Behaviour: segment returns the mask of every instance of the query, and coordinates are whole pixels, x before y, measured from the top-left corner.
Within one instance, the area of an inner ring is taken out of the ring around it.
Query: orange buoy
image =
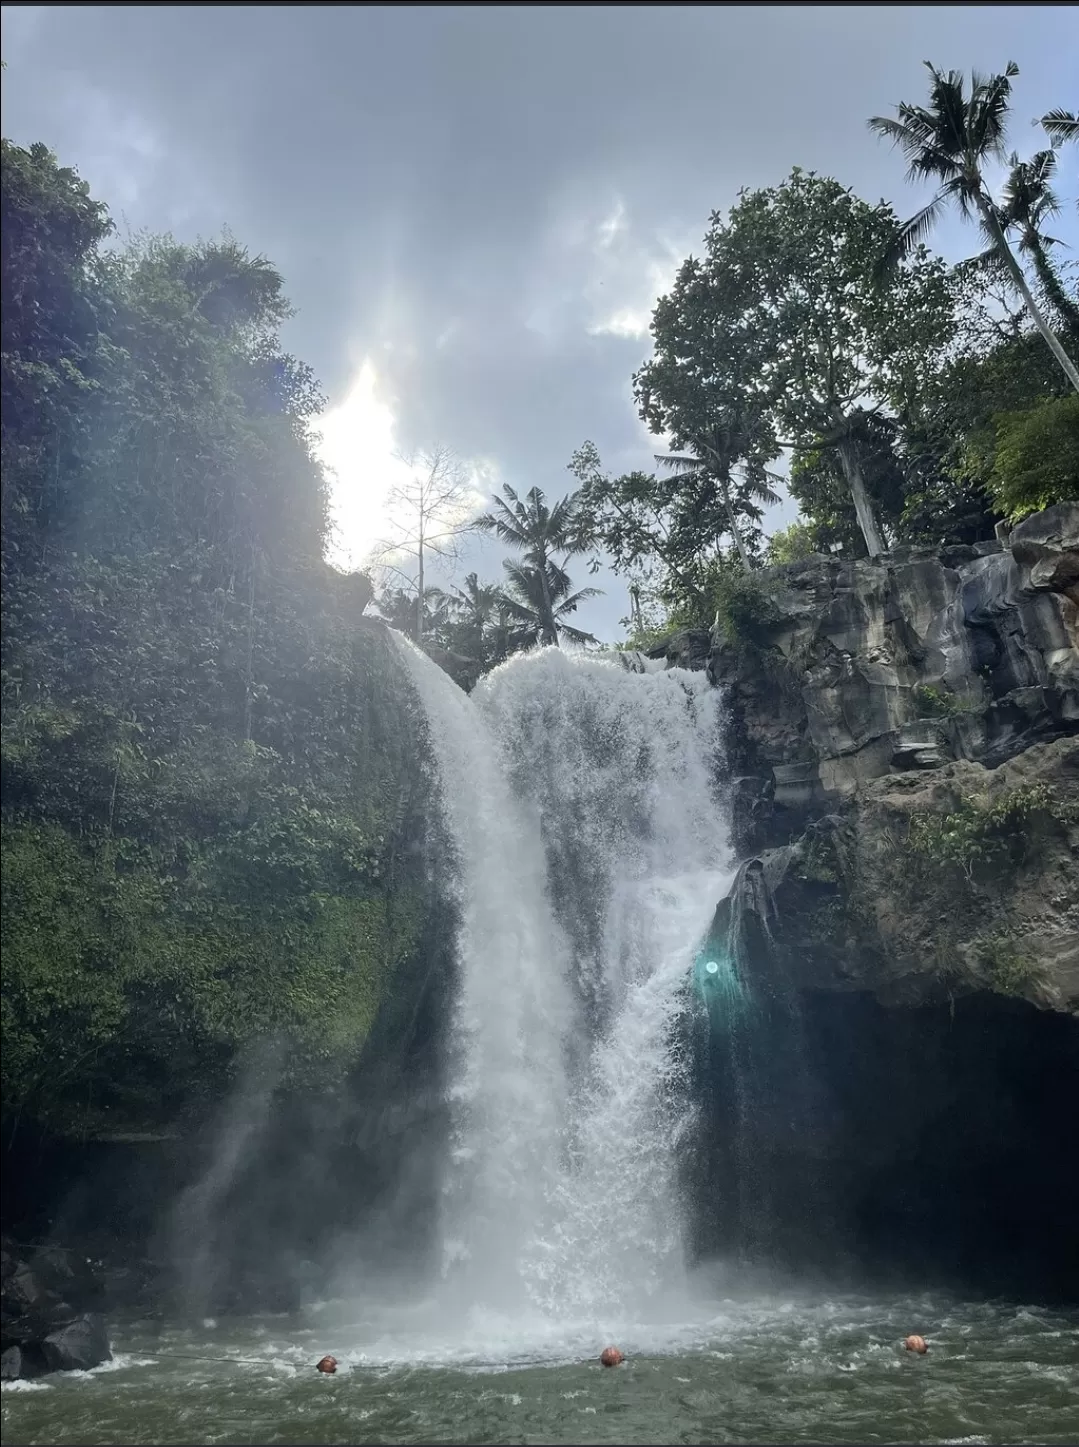
[[[337,1367],[337,1360],[331,1355],[326,1355],[317,1363],[316,1368],[320,1373],[329,1374],[335,1374]]]
[[[624,1355],[617,1347],[611,1346],[607,1346],[602,1352],[600,1356],[600,1362],[605,1367],[614,1367],[620,1364],[624,1361]]]
[[[913,1334],[907,1336],[904,1341],[904,1346],[907,1351],[919,1354],[926,1354],[929,1348],[924,1338],[920,1335]]]

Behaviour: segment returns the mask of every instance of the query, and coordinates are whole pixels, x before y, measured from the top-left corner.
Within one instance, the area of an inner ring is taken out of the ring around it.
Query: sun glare
[[[393,487],[408,478],[411,469],[396,455],[395,420],[391,407],[377,395],[377,374],[368,358],[344,400],[321,418],[319,454],[333,474],[331,507],[335,532],[329,548],[329,560],[339,567],[354,568],[363,565],[387,533],[387,497]]]

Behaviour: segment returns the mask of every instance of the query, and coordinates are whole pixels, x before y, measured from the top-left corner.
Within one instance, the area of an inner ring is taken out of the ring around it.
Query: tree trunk
[[[884,552],[871,504],[866,491],[856,447],[849,434],[836,441],[839,459],[851,493],[859,526],[867,547],[868,554],[871,559],[879,557]]]
[[[546,645],[559,646],[557,628],[550,595],[549,582],[546,570],[546,555],[544,551],[540,556],[539,569],[543,607],[543,614],[541,636]]]
[[[1036,272],[1046,297],[1055,308],[1069,334],[1079,338],[1079,307],[1067,294],[1050,260],[1041,239],[1036,230],[1032,228],[1027,239]]]
[[[746,572],[752,571],[753,565],[738,528],[733,507],[730,498],[728,479],[721,477],[719,481],[722,498],[727,516],[730,531],[740,557],[743,568]]]
[[[424,628],[423,610],[424,606],[424,552],[422,530],[421,532],[418,545],[418,589],[416,627],[416,637],[417,645],[422,647]]]
[[[997,246],[1000,257],[1020,293],[1037,328],[1064,371],[1076,392],[1079,392],[1079,372],[1054,332],[1042,314],[1031,292],[1022,268],[1016,259],[1001,228],[994,209],[985,196],[980,191],[977,196],[977,205],[987,230]]]

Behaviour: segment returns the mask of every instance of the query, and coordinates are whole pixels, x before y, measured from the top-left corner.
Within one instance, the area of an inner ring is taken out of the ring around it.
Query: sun
[[[366,359],[343,402],[324,413],[320,426],[321,439],[316,451],[331,473],[331,512],[333,532],[328,549],[328,560],[339,567],[351,569],[363,566],[388,532],[388,493],[411,474],[408,465],[396,454],[395,419],[391,406],[379,397],[377,373],[371,359]]]

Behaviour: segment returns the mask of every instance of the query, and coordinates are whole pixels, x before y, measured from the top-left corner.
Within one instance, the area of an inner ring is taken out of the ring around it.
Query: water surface
[[[1074,1443],[1079,1441],[1079,1312],[923,1296],[813,1300],[776,1298],[715,1302],[690,1325],[579,1324],[568,1330],[488,1317],[432,1328],[423,1308],[357,1322],[329,1303],[299,1319],[268,1318],[153,1334],[145,1324],[129,1323],[117,1335],[115,1361],[91,1373],[69,1374],[3,1388],[2,1427],[7,1444],[144,1443],[797,1443]],[[594,1358],[612,1336],[629,1354],[623,1367],[605,1371]],[[910,1330],[926,1334],[932,1350],[922,1359],[902,1351],[901,1340]],[[342,1363],[334,1377],[319,1376],[312,1364],[327,1351]]]

